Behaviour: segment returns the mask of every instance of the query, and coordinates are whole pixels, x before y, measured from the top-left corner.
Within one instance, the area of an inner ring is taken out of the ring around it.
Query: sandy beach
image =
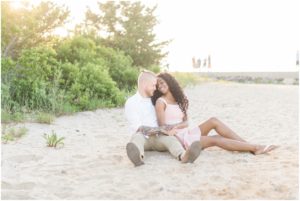
[[[299,164],[298,158],[299,153],[298,140],[299,127],[298,122],[298,85],[246,84],[225,82],[221,83],[214,82],[188,87],[184,90],[190,101],[189,117],[191,127],[195,126],[211,117],[217,117],[249,142],[261,144],[278,144],[279,148],[268,154],[255,156],[249,153],[241,153],[226,151],[216,147],[209,148],[202,151],[198,159],[192,164],[182,164],[166,152],[146,152],[145,165],[135,168],[127,157],[125,147],[131,136],[128,130],[123,108],[107,109],[77,113],[73,115],[56,118],[52,124],[25,123],[17,124],[17,127],[25,126],[28,130],[27,134],[16,141],[2,144],[2,160],[1,195],[3,199],[299,199],[299,182],[298,178]],[[43,134],[50,134],[53,129],[60,136],[65,137],[63,148],[55,149],[47,147]]]

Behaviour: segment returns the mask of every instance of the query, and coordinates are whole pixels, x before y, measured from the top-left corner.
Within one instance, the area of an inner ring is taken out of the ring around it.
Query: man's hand
[[[152,127],[144,126],[140,126],[137,131],[138,132],[142,132],[143,134],[148,136],[153,135],[161,134],[168,135],[167,132],[168,132],[165,126],[161,127]]]

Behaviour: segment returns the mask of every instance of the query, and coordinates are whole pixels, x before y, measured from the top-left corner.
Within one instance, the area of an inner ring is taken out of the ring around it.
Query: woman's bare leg
[[[274,145],[268,146],[260,145],[256,145],[245,142],[243,142],[226,138],[218,136],[201,136],[200,142],[202,149],[204,149],[213,146],[217,146],[223,149],[230,151],[247,151],[252,152],[257,155],[266,153],[278,147]]]
[[[207,136],[209,132],[213,129],[215,129],[218,134],[223,137],[226,138],[239,141],[242,142],[247,142],[238,135],[222,122],[216,118],[214,117],[210,118],[210,119],[199,125],[199,127],[201,131],[201,135],[203,136]]]

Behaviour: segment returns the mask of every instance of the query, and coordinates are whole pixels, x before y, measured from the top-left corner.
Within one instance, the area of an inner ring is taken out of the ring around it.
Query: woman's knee
[[[214,117],[211,117],[209,120],[209,122],[213,124],[214,126],[218,125],[219,121],[220,122],[218,118]]]

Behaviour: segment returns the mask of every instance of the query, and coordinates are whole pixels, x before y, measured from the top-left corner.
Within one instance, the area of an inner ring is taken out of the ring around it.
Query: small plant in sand
[[[9,141],[13,141],[20,138],[25,135],[28,130],[28,129],[24,127],[16,128],[9,128],[6,132],[6,128],[5,125],[2,131],[2,135],[1,138],[3,143],[7,143]]]
[[[66,138],[62,137],[58,137],[56,133],[52,130],[52,134],[51,135],[44,133],[44,138],[46,141],[47,146],[50,147],[54,147],[54,148],[58,146],[62,146],[64,145],[63,140]]]

